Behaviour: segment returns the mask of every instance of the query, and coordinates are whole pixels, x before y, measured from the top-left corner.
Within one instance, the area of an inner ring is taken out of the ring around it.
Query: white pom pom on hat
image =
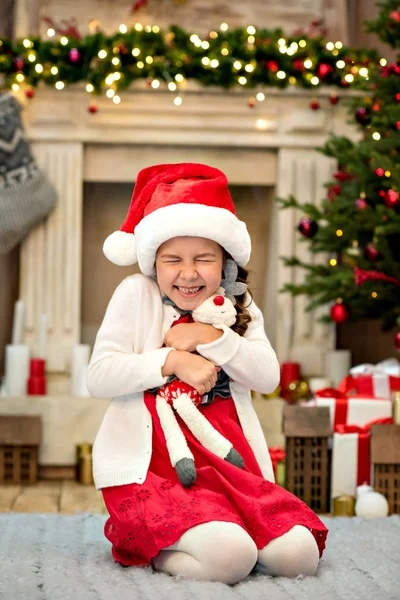
[[[124,231],[116,231],[107,237],[103,245],[103,253],[110,261],[119,266],[127,266],[137,263],[137,258],[135,236]]]
[[[251,250],[251,242],[245,223],[237,218],[235,208],[229,192],[226,176],[218,169],[203,164],[191,163],[179,163],[158,165],[144,169],[138,174],[127,216],[120,230],[113,233],[105,240],[103,247],[104,255],[112,262],[120,266],[128,266],[138,262],[141,270],[145,275],[152,275],[155,271],[154,266],[157,250],[166,241],[177,236],[193,236],[211,239],[220,244],[240,266],[245,266],[250,258]]]

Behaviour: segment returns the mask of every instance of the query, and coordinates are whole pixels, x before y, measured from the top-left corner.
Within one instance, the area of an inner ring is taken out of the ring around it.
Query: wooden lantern
[[[41,416],[14,415],[0,415],[0,484],[31,484],[37,482],[38,464],[38,456],[41,437]]]
[[[371,425],[371,461],[374,466],[374,490],[382,494],[387,498],[389,505],[389,513],[400,514],[400,425],[395,424],[393,425]]]
[[[305,407],[294,405],[286,405],[284,411],[284,432],[286,439],[286,489],[302,500],[312,509],[316,512],[323,513],[329,512],[330,496],[330,455],[327,442],[332,434],[329,407]]]

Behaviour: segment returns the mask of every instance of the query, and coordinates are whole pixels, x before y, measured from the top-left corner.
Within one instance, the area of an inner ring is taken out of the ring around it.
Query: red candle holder
[[[30,375],[27,384],[27,395],[46,395],[45,359],[35,358],[30,359]]]
[[[281,367],[281,396],[286,400],[290,401],[290,397],[288,393],[288,387],[291,382],[296,381],[301,379],[300,364],[293,362],[284,362]]]

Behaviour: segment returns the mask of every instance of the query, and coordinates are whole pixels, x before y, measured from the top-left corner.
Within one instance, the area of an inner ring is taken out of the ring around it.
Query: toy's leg
[[[173,405],[179,415],[189,428],[190,430],[203,446],[218,456],[243,469],[244,461],[240,454],[233,448],[231,443],[215,429],[193,403],[188,394],[183,394],[178,398],[173,400]]]
[[[176,419],[172,408],[164,398],[157,396],[156,401],[156,408],[165,437],[168,450],[172,466],[176,469],[178,477],[184,487],[189,487],[195,482],[196,476],[196,471],[194,463],[194,458],[188,446],[183,433]]]

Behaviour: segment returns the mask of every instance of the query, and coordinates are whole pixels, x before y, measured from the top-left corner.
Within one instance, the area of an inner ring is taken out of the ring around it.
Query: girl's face
[[[158,284],[162,292],[168,296],[181,310],[193,310],[214,293],[220,285],[222,277],[223,261],[223,252],[219,244],[209,239],[197,237],[182,236],[170,239],[159,247],[156,258],[156,268]]]

